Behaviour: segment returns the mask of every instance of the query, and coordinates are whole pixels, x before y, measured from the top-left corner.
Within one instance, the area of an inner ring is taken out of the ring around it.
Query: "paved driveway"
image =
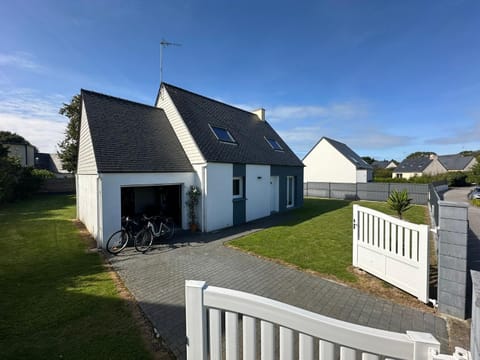
[[[184,283],[186,279],[207,281],[208,284],[244,291],[271,298],[331,317],[360,324],[397,332],[412,330],[430,332],[442,343],[442,351],[447,351],[448,339],[445,321],[439,317],[371,296],[342,285],[225,247],[223,243],[243,232],[254,231],[282,220],[282,216],[275,216],[270,218],[219,232],[215,234],[176,236],[177,245],[172,248],[158,248],[144,255],[128,250],[116,257],[111,257],[111,262],[137,300],[144,311],[178,359],[185,359]]]
[[[469,213],[469,226],[471,231],[476,238],[480,240],[480,207],[471,206],[468,200],[468,194],[474,187],[463,187],[461,188],[453,188],[444,193],[444,200],[448,201],[459,202],[464,202],[469,204],[468,215]]]

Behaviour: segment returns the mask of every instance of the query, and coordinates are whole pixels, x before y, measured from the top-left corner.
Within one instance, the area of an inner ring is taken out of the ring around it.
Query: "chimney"
[[[265,110],[264,108],[261,108],[257,109],[251,112],[256,115],[257,115],[257,116],[261,121],[265,121]]]
[[[430,154],[429,158],[431,159],[429,160],[434,160],[438,158],[439,157],[435,154]]]

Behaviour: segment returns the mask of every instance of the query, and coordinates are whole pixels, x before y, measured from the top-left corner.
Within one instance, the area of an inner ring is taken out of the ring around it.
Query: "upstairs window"
[[[210,127],[213,132],[218,140],[224,142],[231,143],[235,144],[236,142],[235,140],[228,130],[223,128],[212,126],[210,124]]]
[[[272,148],[273,149],[279,151],[283,151],[283,149],[280,144],[279,144],[277,140],[273,139],[265,138],[265,139],[267,142]]]

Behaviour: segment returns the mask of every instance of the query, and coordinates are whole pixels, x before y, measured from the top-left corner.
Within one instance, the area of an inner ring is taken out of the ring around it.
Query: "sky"
[[[414,151],[433,151],[441,155],[480,149],[480,2],[475,0],[389,1],[379,0],[253,1],[165,0],[149,1],[98,0],[54,1],[15,0],[2,2],[0,17],[0,129],[21,134],[42,152],[55,152],[63,136],[68,119],[58,114],[59,108],[83,88],[151,105],[155,100],[160,82],[160,42],[164,40],[182,45],[163,48],[163,80],[168,83],[247,110],[265,107],[267,120],[301,159],[323,135],[345,143],[362,156],[401,160]]]

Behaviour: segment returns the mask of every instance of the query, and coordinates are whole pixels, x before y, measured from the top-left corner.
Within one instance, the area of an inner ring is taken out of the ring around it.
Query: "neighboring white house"
[[[29,166],[33,167],[35,165],[34,160],[35,152],[35,148],[31,145],[26,143],[22,144],[14,143],[2,143],[2,145],[8,148],[8,156],[14,158],[15,158],[19,161],[20,165],[24,167]]]
[[[344,183],[365,183],[373,180],[373,168],[367,163],[362,158],[346,145],[342,143],[326,137],[322,137],[319,141],[307,154],[303,160],[305,166],[304,173],[304,182],[321,182]]]
[[[394,170],[392,174],[392,178],[399,178],[408,179],[416,176],[429,175],[436,175],[448,172],[443,164],[439,161],[438,156],[434,155],[429,156],[421,156],[409,159],[403,160]]]
[[[442,164],[449,172],[462,171],[470,171],[477,163],[477,159],[473,156],[464,156],[460,154],[455,154],[453,155],[444,155],[438,156],[438,159]]]
[[[263,110],[252,113],[167,84],[162,84],[157,99],[157,108],[88,91],[82,90],[82,110],[77,179],[77,216],[97,240],[98,246],[103,246],[109,235],[120,228],[121,217],[146,213],[170,216],[180,228],[188,229],[186,193],[191,185],[199,186],[202,196],[197,211],[199,225],[202,231],[210,231],[242,223],[303,205],[303,164],[265,120]]]
[[[399,165],[393,160],[389,160],[391,161],[385,160],[381,161],[375,161],[370,165],[375,169],[393,169],[397,167]]]

